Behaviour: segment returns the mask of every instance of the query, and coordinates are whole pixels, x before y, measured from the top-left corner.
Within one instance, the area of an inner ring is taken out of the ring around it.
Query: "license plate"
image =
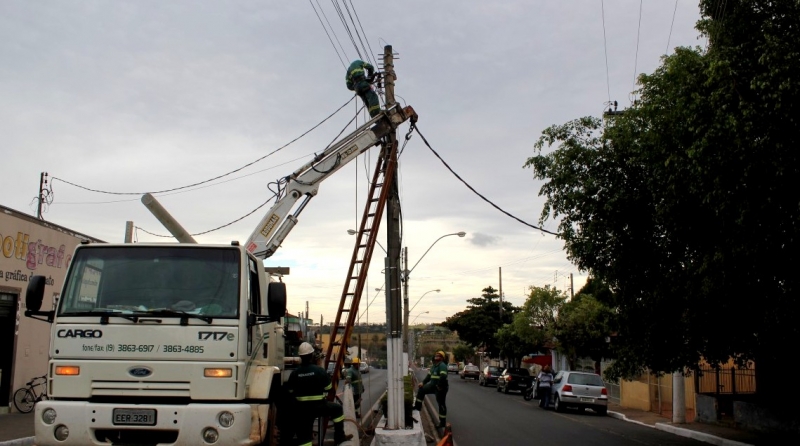
[[[581,397],[580,400],[580,402],[586,402],[590,403],[594,402],[594,398],[589,398]]]
[[[156,409],[113,409],[113,425],[145,425],[154,426],[156,423]]]

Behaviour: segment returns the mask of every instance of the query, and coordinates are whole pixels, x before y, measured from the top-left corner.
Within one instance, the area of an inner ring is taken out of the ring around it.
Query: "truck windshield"
[[[152,314],[152,310],[173,310],[178,318],[182,313],[212,316],[216,318],[234,318],[238,316],[240,265],[240,252],[234,248],[192,248],[169,246],[132,246],[110,247],[94,246],[77,250],[65,286],[65,291],[59,302],[59,315],[85,315],[93,313],[136,314]]]

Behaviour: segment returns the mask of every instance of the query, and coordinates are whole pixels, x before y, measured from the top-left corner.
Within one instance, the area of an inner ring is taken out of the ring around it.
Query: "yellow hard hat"
[[[358,357],[354,357],[351,362],[351,363],[356,364],[360,363],[360,361]]]
[[[442,357],[444,359],[446,356],[444,352],[440,350],[435,353],[435,356],[438,355]]]

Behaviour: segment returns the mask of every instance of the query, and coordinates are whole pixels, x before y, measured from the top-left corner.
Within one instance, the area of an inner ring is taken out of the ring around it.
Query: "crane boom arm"
[[[247,250],[257,256],[267,258],[274,254],[288,234],[298,222],[297,218],[308,203],[318,192],[319,184],[369,148],[380,143],[381,139],[407,120],[416,121],[417,116],[412,107],[408,106],[404,108],[395,105],[372,119],[316,156],[310,161],[285,178],[286,182],[273,205],[261,220],[245,244]]]

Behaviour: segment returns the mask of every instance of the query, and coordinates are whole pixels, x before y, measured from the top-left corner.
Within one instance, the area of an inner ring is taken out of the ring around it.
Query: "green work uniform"
[[[354,60],[347,69],[346,78],[346,84],[348,89],[357,93],[361,98],[367,107],[370,117],[375,117],[380,111],[379,99],[366,77],[371,77],[374,73],[374,67],[369,63],[359,60]]]
[[[344,418],[343,410],[341,405],[327,401],[326,394],[333,387],[330,378],[323,368],[313,364],[303,364],[292,372],[286,383],[286,388],[292,402],[292,410],[299,446],[311,446],[313,436],[312,432],[314,419],[324,416],[330,418],[334,423],[334,435],[337,445],[344,436],[343,424]]]
[[[360,404],[361,396],[364,390],[364,388],[361,375],[357,365],[354,364],[346,370],[346,382],[350,384],[352,388],[356,417],[361,418]]]
[[[447,410],[446,403],[446,395],[449,389],[447,367],[443,360],[431,366],[429,373],[423,381],[423,386],[417,391],[415,410],[421,410],[422,402],[426,394],[435,394],[438,405],[439,417],[439,427],[444,427],[446,423]]]

